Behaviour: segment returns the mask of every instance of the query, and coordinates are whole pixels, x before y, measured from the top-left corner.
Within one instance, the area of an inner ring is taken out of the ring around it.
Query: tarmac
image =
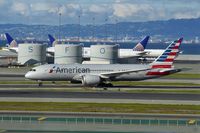
[[[101,91],[97,92],[75,92],[59,90],[60,91],[44,90],[0,90],[0,101],[4,101],[27,102],[72,102],[93,103],[132,103],[153,104],[175,104],[196,105],[200,105],[200,94],[182,94],[162,93],[138,93],[116,92],[111,92],[109,91],[105,92]]]

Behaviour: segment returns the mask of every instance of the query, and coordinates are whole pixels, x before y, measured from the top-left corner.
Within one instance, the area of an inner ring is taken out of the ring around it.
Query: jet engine
[[[82,84],[85,86],[97,86],[99,83],[100,85],[101,79],[99,76],[94,75],[84,75],[82,78]]]

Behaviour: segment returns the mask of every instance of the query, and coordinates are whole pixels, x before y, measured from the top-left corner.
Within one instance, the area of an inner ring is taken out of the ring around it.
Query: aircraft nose
[[[30,79],[31,78],[31,74],[32,73],[28,72],[25,74],[25,78]]]

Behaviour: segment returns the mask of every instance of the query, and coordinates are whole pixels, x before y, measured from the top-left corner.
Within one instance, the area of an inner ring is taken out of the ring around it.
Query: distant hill
[[[83,37],[92,37],[92,36],[105,38],[103,37],[115,37],[117,32],[117,37],[120,38],[125,36],[138,37],[148,35],[153,36],[157,36],[161,38],[176,38],[182,36],[188,39],[193,38],[197,36],[200,36],[200,18],[196,18],[198,19],[178,19],[176,20],[174,19],[166,21],[160,21],[138,22],[123,22],[117,23],[117,25],[113,24],[99,25],[95,26],[91,25],[81,25],[80,28],[78,24],[72,24],[62,25],[61,28],[61,37],[67,36],[70,37],[79,36],[79,28],[80,30],[80,36]],[[26,37],[31,37],[39,39],[37,40],[42,40],[47,39],[47,34],[51,34],[57,37],[58,35],[58,26],[44,25],[34,25],[12,24],[0,24],[0,34],[2,34],[6,32],[10,33],[14,38],[18,38],[20,39]]]

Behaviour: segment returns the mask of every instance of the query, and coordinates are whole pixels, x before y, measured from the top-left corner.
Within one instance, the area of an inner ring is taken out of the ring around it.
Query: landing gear
[[[106,87],[113,87],[113,85],[114,84],[110,83],[105,84],[108,86]]]
[[[40,87],[44,84],[41,82],[37,84],[39,85],[38,86]]]
[[[43,85],[42,81],[38,81],[40,80],[36,81],[38,82],[38,87],[41,87]]]
[[[113,84],[112,83],[101,83],[98,85],[98,87],[113,87]],[[105,89],[105,88],[104,89]],[[107,89],[107,88],[106,88]]]

